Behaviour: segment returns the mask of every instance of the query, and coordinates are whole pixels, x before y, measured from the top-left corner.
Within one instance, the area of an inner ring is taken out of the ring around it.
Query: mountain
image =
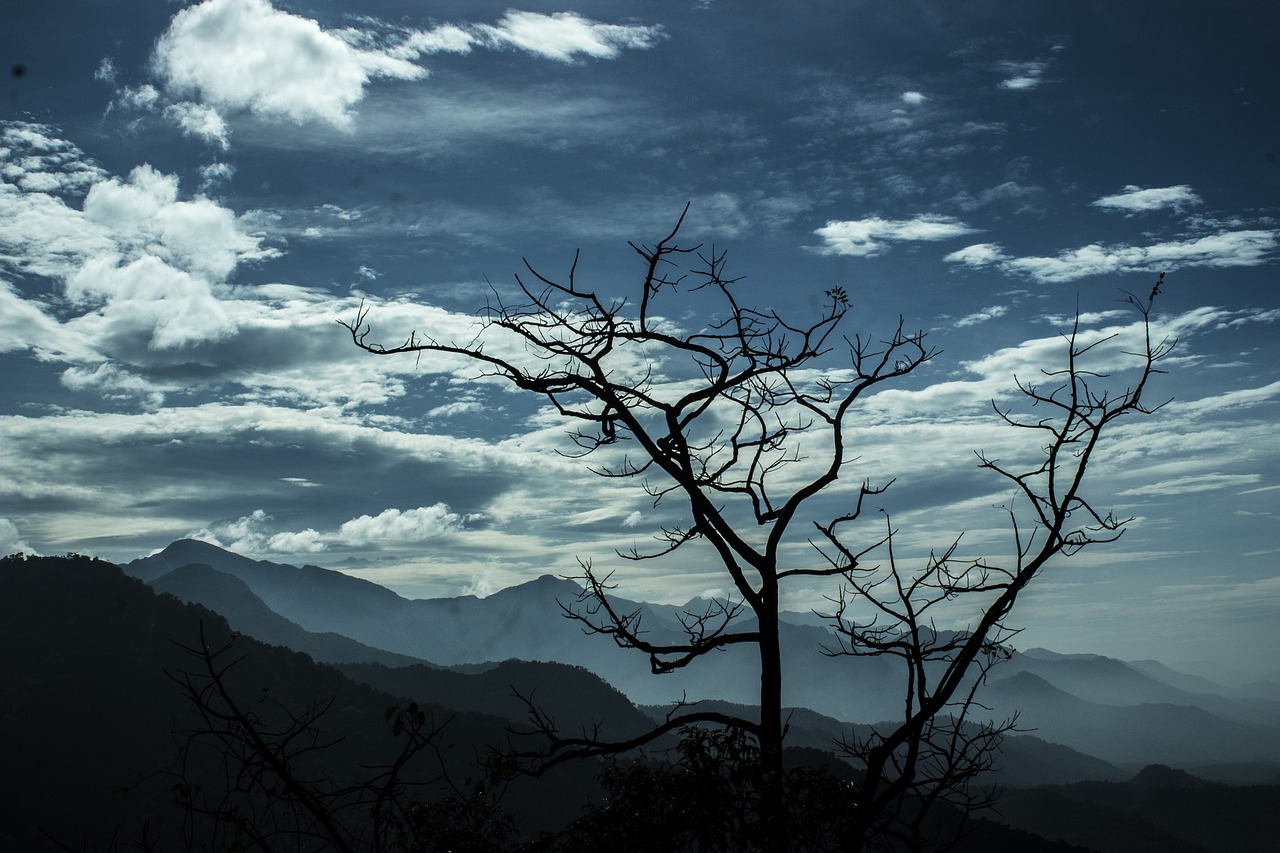
[[[1089,780],[1122,780],[1127,775],[1119,768],[1094,756],[1027,734],[1010,734],[1003,738],[996,763],[997,771],[986,781],[998,783],[1001,788],[1019,788]],[[787,743],[793,746],[831,752],[841,742],[869,735],[873,726],[849,723],[826,716],[805,708],[787,708],[783,713],[788,726]],[[753,719],[757,716],[755,707],[722,702],[709,701],[698,704],[700,709],[721,711]],[[654,706],[645,708],[656,719],[665,709]]]
[[[540,712],[554,721],[563,735],[577,735],[595,729],[601,738],[618,740],[633,737],[651,728],[651,718],[638,709],[622,694],[585,669],[557,663],[519,661],[512,659],[472,674],[421,665],[390,667],[375,663],[353,663],[340,666],[341,671],[352,679],[392,694],[422,701],[440,701],[455,709],[496,715],[514,721],[517,727],[526,721],[530,708],[520,697],[533,701]]]
[[[218,614],[155,591],[108,563],[79,557],[0,559],[0,670],[7,680],[0,703],[0,850],[125,849],[147,837],[152,849],[190,849],[183,811],[173,803],[174,783],[181,779],[215,800],[237,765],[221,747],[181,755],[188,736],[208,725],[177,687],[185,672],[198,680],[203,662],[192,650],[229,648],[235,661],[224,677],[232,696],[260,720],[259,732],[286,730],[293,713],[321,707],[322,749],[305,748],[306,772],[314,778],[342,783],[364,777],[392,759],[400,747],[383,714],[409,697],[431,701],[423,707],[430,719],[443,725],[440,749],[419,755],[428,764],[409,768],[410,777],[437,779],[442,768],[453,783],[466,784],[487,744],[505,744],[518,705],[505,690],[534,688],[568,730],[602,718],[619,733],[646,725],[645,719],[620,693],[603,689],[592,674],[565,665],[509,662],[472,674],[442,671],[419,664],[399,669],[373,664],[348,664],[366,680],[386,683],[386,691],[362,684],[302,654],[236,634]],[[540,779],[517,778],[507,785],[502,804],[527,834],[564,826],[594,792],[593,763],[560,766]],[[1029,834],[983,824],[990,850],[1068,850]],[[239,587],[198,569],[177,574],[172,581],[197,579],[236,593]],[[806,763],[833,759],[827,750],[796,748],[788,754]],[[413,790],[426,798],[443,789],[429,785]],[[810,712],[798,712],[797,722],[811,727]],[[497,708],[498,716],[472,711]]]
[[[364,645],[448,668],[471,667],[511,659],[569,664],[594,672],[637,704],[660,705],[682,699],[709,699],[748,705],[756,702],[757,663],[749,646],[732,646],[672,674],[653,677],[644,655],[619,649],[605,637],[589,635],[578,621],[565,618],[561,605],[574,603],[581,589],[571,581],[545,576],[485,597],[407,600],[375,584],[315,566],[299,568],[244,558],[202,542],[185,540],[125,567],[133,575],[155,579],[192,561],[240,578],[269,608],[309,632],[345,635]],[[1135,766],[1159,761],[1211,773],[1216,778],[1266,780],[1280,770],[1280,703],[1212,689],[1214,684],[1096,655],[1063,655],[1042,648],[1019,652],[991,671],[979,698],[998,720],[1019,712],[1019,725],[1049,744]],[[847,722],[890,719],[899,713],[903,686],[901,671],[892,658],[830,657],[820,651],[837,645],[831,629],[815,618],[792,613],[781,625],[785,703]],[[684,638],[678,617],[688,608],[617,600],[619,610],[640,612],[649,639],[657,643]],[[1053,760],[1044,760],[1038,778],[1051,779]],[[1029,771],[1037,759],[1029,754],[1021,765]]]
[[[187,650],[228,646],[237,661],[225,677],[230,690],[268,731],[289,725],[290,714],[328,707],[320,722],[328,747],[310,753],[309,773],[336,781],[367,778],[373,768],[389,764],[401,747],[383,713],[408,699],[358,683],[300,653],[235,634],[224,619],[206,609],[154,591],[111,564],[85,558],[8,558],[0,561],[0,668],[6,682],[0,701],[0,850],[61,850],[44,833],[78,849],[105,849],[142,839],[144,821],[159,849],[183,849],[183,812],[172,802],[176,773],[185,766],[188,780],[212,796],[227,779],[220,752],[193,752],[180,763],[184,732],[199,731],[206,725],[174,680],[190,672],[197,680],[204,664]],[[505,743],[511,719],[444,707],[447,696],[420,695],[427,718],[443,724],[439,754],[428,750],[408,769],[409,777],[435,781],[418,790],[423,797],[438,791],[441,769],[457,784],[480,774],[475,762],[487,745]],[[556,768],[547,785],[517,779],[503,803],[531,830],[559,826],[574,816],[593,788],[592,767]]]
[[[1183,676],[1159,664],[1142,666],[1099,655],[1086,654],[1064,655],[1041,649],[1033,649],[1018,653],[994,671],[993,677],[999,680],[1025,671],[1037,675],[1060,689],[1091,702],[1110,705],[1167,704],[1196,706],[1222,717],[1249,721],[1264,725],[1273,725],[1280,720],[1280,703],[1256,697],[1242,696],[1228,688],[1195,676]]]
[[[378,663],[390,666],[404,666],[423,663],[420,659],[372,648],[335,632],[316,633],[308,631],[272,610],[239,578],[206,565],[193,563],[182,566],[152,580],[149,585],[160,594],[168,593],[188,603],[198,603],[225,617],[233,629],[268,644],[284,646],[307,654],[317,661],[336,664],[347,663]]]
[[[1037,833],[1105,853],[1235,853],[1273,849],[1280,830],[1280,785],[1237,786],[1214,783],[1165,766],[1147,766],[1128,781],[1088,782],[1005,792],[999,803],[1000,820],[1016,828],[1034,829]]]
[[[1019,729],[1035,732],[1038,737],[1095,755],[1101,755],[1118,764],[1222,762],[1249,762],[1265,757],[1273,761],[1280,758],[1280,731],[1245,721],[1222,718],[1196,706],[1158,703],[1127,705],[1107,705],[1091,702],[1059,688],[1034,673],[1025,670],[991,682],[982,694],[982,702],[991,707],[994,718],[1017,712]]]
[[[756,700],[756,661],[749,647],[732,647],[677,672],[655,679],[644,656],[619,649],[606,638],[587,635],[579,622],[564,618],[561,603],[574,603],[581,589],[576,583],[547,575],[481,599],[474,596],[409,601],[376,584],[315,566],[296,567],[249,559],[198,540],[179,540],[157,554],[123,565],[125,572],[144,580],[155,580],[174,569],[197,562],[240,579],[272,610],[309,632],[342,634],[369,646],[447,666],[506,660],[554,661],[588,668],[642,704],[670,703],[682,699],[712,698],[747,703]],[[786,623],[782,627],[784,690],[788,703],[817,709],[843,719],[878,719],[896,711],[901,679],[891,660],[834,658],[819,654],[819,647],[835,645],[829,629]],[[648,638],[655,642],[680,641],[685,636],[677,618],[682,609],[618,600],[620,610],[642,610]]]

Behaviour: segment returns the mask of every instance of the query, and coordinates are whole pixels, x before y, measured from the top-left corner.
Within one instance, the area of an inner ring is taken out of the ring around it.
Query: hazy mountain
[[[548,576],[486,596],[409,601],[375,584],[315,566],[299,568],[244,558],[202,542],[184,540],[125,568],[134,575],[153,578],[194,560],[241,579],[267,606],[309,632],[338,632],[366,645],[451,668],[514,659],[563,663],[591,670],[640,705],[666,704],[682,697],[751,704],[756,700],[756,663],[749,647],[730,647],[671,675],[653,676],[643,655],[618,649],[606,638],[585,634],[580,623],[563,617],[562,605],[574,602],[580,590],[574,582]],[[1000,720],[1018,711],[1020,727],[1045,742],[1121,764],[1171,763],[1186,767],[1216,765],[1219,778],[1269,778],[1269,762],[1280,761],[1280,705],[1264,699],[1225,696],[1209,682],[1095,655],[1064,655],[1040,648],[1018,653],[992,671],[981,698]],[[899,712],[903,677],[893,659],[827,657],[819,649],[836,645],[831,630],[815,618],[796,617],[782,624],[785,702],[844,722],[889,719]],[[684,608],[619,600],[619,609],[640,611],[649,638],[658,642],[682,637],[677,616]],[[1025,779],[1052,779],[1054,760],[1032,748],[1014,762]],[[1236,777],[1225,764],[1253,762]],[[1081,778],[1072,768],[1058,779]]]
[[[1206,679],[1183,675],[1151,661],[1145,667],[1098,655],[1062,655],[1039,648],[1013,654],[1012,659],[993,671],[993,678],[1003,679],[1024,671],[1033,673],[1058,688],[1091,702],[1108,705],[1166,704],[1193,705],[1220,716],[1274,726],[1280,719],[1280,703],[1253,697],[1228,697],[1237,692]]]
[[[204,564],[188,564],[151,580],[149,585],[158,592],[171,594],[187,603],[198,603],[225,617],[233,629],[268,644],[284,646],[307,654],[317,661],[328,663],[378,663],[390,666],[405,666],[422,663],[420,659],[376,649],[334,632],[317,633],[308,631],[272,610],[239,578]]]
[[[993,680],[982,693],[982,702],[992,707],[995,716],[1018,713],[1018,726],[1047,740],[1097,755],[1119,764],[1219,762],[1241,762],[1280,759],[1280,735],[1275,728],[1221,717],[1195,706],[1158,703],[1127,705],[1106,705],[1088,701],[1059,688],[1032,672],[1022,671],[1011,676]]]
[[[1128,665],[1159,680],[1192,693],[1214,693],[1247,701],[1254,700],[1275,703],[1273,707],[1280,708],[1280,683],[1267,680],[1257,680],[1233,686],[1228,686],[1211,680],[1203,676],[1185,673],[1154,660],[1128,661]]]
[[[561,603],[573,603],[581,589],[573,582],[548,576],[480,598],[469,596],[441,599],[409,600],[373,583],[314,566],[297,567],[252,560],[196,540],[180,540],[155,555],[125,564],[125,571],[146,581],[190,563],[201,563],[241,579],[269,608],[310,632],[337,632],[367,645],[446,666],[511,659],[559,662],[582,666],[603,677],[637,703],[654,704],[687,699],[711,698],[748,703],[756,700],[756,661],[749,647],[732,647],[678,672],[655,679],[644,656],[621,650],[606,638],[586,635],[580,622],[564,618]],[[829,629],[788,623],[783,625],[784,687],[787,701],[845,719],[878,719],[896,711],[902,682],[896,666],[889,660],[832,658],[819,654],[819,647],[835,645]],[[618,600],[617,605],[624,610],[642,609],[649,638],[656,642],[683,639],[677,608]]]

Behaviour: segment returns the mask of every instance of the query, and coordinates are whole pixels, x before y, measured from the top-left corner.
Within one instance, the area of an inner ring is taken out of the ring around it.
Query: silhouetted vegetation
[[[518,716],[527,703],[500,687],[536,684],[566,725],[589,726],[595,712],[621,717],[625,727],[642,727],[640,712],[588,673],[561,665],[502,664],[472,675],[425,667],[352,666],[353,671],[391,686],[388,693],[359,684],[301,654],[234,634],[218,614],[154,592],[108,563],[75,556],[0,560],[0,659],[7,689],[0,691],[0,729],[6,759],[0,767],[0,850],[358,850],[574,853],[588,849],[714,851],[758,849],[763,832],[757,741],[734,727],[685,727],[647,751],[557,768],[541,779],[508,776],[508,738],[530,722]],[[1068,853],[1081,850],[1217,851],[1259,849],[1276,834],[1280,786],[1229,787],[1154,766],[1125,783],[1083,783],[1008,792],[1000,808],[1012,828],[942,805],[925,815],[907,812],[878,839],[884,849],[911,849],[960,834],[960,853]],[[784,784],[790,850],[841,850],[854,810],[862,773],[828,748],[786,749]],[[816,725],[797,711],[794,726]]]
[[[828,288],[820,314],[802,322],[741,303],[724,252],[676,242],[688,205],[673,229],[651,246],[631,243],[644,270],[631,294],[604,295],[578,281],[576,256],[564,279],[551,278],[526,261],[527,274],[516,274],[516,303],[494,290],[471,340],[442,340],[415,329],[398,345],[372,341],[367,308],[343,323],[356,346],[378,356],[431,353],[468,358],[484,374],[541,398],[574,426],[572,441],[601,477],[637,481],[655,503],[678,502],[686,520],[659,531],[653,550],[618,554],[640,562],[702,547],[693,558],[722,568],[732,593],[685,611],[681,638],[656,639],[642,627],[643,611],[619,606],[611,578],[580,557],[582,593],[563,610],[586,629],[646,656],[653,674],[672,673],[712,653],[743,646],[756,651],[759,679],[758,717],[736,717],[679,704],[644,736],[622,739],[561,733],[550,719],[539,720],[546,743],[517,753],[522,770],[535,774],[569,760],[628,751],[692,725],[721,726],[745,732],[755,739],[761,850],[783,851],[794,836],[785,800],[781,589],[791,580],[832,582],[830,619],[841,639],[831,654],[883,658],[900,663],[900,716],[842,747],[866,772],[852,795],[844,849],[885,843],[936,803],[967,811],[990,805],[990,791],[974,782],[990,770],[1001,736],[1014,725],[973,714],[977,689],[1016,631],[1007,621],[1021,592],[1051,560],[1118,538],[1128,521],[1096,508],[1084,490],[1087,470],[1104,432],[1119,418],[1153,411],[1142,395],[1172,344],[1150,338],[1149,313],[1161,283],[1144,299],[1128,295],[1144,329],[1127,387],[1108,389],[1105,372],[1088,362],[1106,342],[1081,333],[1078,320],[1064,337],[1064,366],[1043,370],[1041,382],[1015,378],[1024,406],[994,409],[997,420],[1035,437],[1034,454],[1013,463],[978,453],[979,464],[1013,492],[1007,511],[1013,555],[1004,560],[964,555],[958,536],[912,567],[895,550],[897,531],[888,514],[871,526],[862,517],[866,499],[879,499],[891,485],[863,482],[841,493],[844,509],[832,518],[813,508],[816,497],[840,488],[849,462],[856,405],[884,384],[900,381],[936,356],[923,331],[909,331],[902,320],[886,337],[844,331],[853,303],[844,287]],[[967,628],[958,632],[938,631],[933,614],[943,607],[966,610]],[[683,312],[712,319],[687,331],[669,321]],[[796,560],[790,546],[809,543],[809,559]],[[671,303],[682,288],[687,302]]]

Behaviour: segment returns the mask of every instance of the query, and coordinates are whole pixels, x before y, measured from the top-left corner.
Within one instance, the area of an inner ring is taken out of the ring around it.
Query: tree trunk
[[[783,728],[782,717],[781,665],[776,584],[764,591],[761,611],[758,615],[760,634],[759,646],[761,674],[759,747],[760,745],[760,816],[762,824],[762,850],[782,853],[788,849],[788,839],[782,755]]]

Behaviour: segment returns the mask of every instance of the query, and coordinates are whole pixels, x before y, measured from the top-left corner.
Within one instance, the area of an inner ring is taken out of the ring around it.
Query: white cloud
[[[625,528],[633,528],[639,525],[643,518],[643,514],[639,510],[631,512],[623,521],[621,525]]]
[[[106,176],[105,172],[96,164],[90,161],[78,147],[56,136],[53,128],[47,125],[25,122],[2,122],[0,126],[0,176],[17,188],[29,192],[68,194],[82,191],[88,186]]]
[[[334,538],[343,544],[357,547],[371,544],[392,545],[426,541],[456,532],[462,528],[464,521],[463,517],[451,511],[446,504],[438,503],[432,506],[406,510],[388,509],[376,516],[363,515],[343,523]]]
[[[222,117],[211,106],[183,101],[167,106],[165,114],[175,121],[185,135],[195,137],[217,145],[225,151],[229,146],[228,129]]]
[[[888,220],[875,216],[860,220],[832,221],[813,232],[823,239],[824,245],[818,249],[820,254],[863,256],[875,255],[887,249],[889,243],[897,242],[945,240],[977,231],[952,217],[924,214],[908,220]]]
[[[544,58],[569,63],[581,58],[614,59],[625,49],[648,49],[664,36],[660,26],[605,24],[568,12],[549,14],[510,10],[495,24],[447,24],[427,30],[414,30],[363,18],[364,28],[323,29],[315,20],[276,9],[266,0],[207,0],[178,12],[156,45],[151,64],[171,103],[164,111],[184,132],[227,147],[226,116],[244,111],[260,118],[289,120],[298,124],[321,122],[346,131],[353,128],[353,108],[364,98],[367,85],[376,78],[410,81],[425,79],[429,72],[414,62],[425,55],[444,53],[467,54],[477,47],[520,50]],[[123,91],[120,102],[142,109],[155,109],[163,98],[153,87]]]
[[[1043,81],[1043,75],[1049,64],[1047,61],[1008,61],[999,63],[998,68],[1007,76],[997,85],[1002,89],[1016,91],[1023,91],[1038,87]]]
[[[375,516],[363,515],[345,522],[335,531],[325,533],[309,528],[298,531],[275,531],[271,530],[273,518],[263,510],[259,509],[234,521],[215,523],[192,532],[189,536],[245,555],[278,554],[310,554],[323,552],[334,546],[361,547],[373,546],[379,549],[393,549],[399,546],[432,540],[462,531],[466,518],[450,510],[446,504],[440,503],[431,506],[405,510],[390,508]]]
[[[120,336],[146,338],[151,349],[165,350],[223,338],[233,333],[234,327],[219,301],[211,292],[208,283],[150,255],[123,265],[114,258],[96,258],[89,261],[67,281],[67,294],[82,304],[101,304],[100,310],[76,319],[68,324],[103,341]]]
[[[10,519],[0,517],[0,556],[5,556],[16,553],[37,554],[35,550],[21,538],[17,527]]]
[[[310,528],[297,532],[283,532],[271,536],[267,543],[267,549],[273,552],[293,554],[308,553],[318,553],[327,549],[327,545],[320,533]]]
[[[320,27],[314,20],[276,10],[265,0],[210,0],[179,11],[156,45],[153,64],[167,91],[180,97],[195,96],[206,105],[223,112],[248,111],[261,117],[286,119],[299,123],[321,121],[343,129],[351,126],[351,107],[363,97],[365,84],[374,77],[414,80],[427,76],[424,68],[382,52],[361,50]]]
[[[212,280],[222,280],[242,261],[271,257],[275,251],[261,248],[259,239],[246,233],[233,212],[208,199],[200,198],[184,201],[178,199],[178,181],[175,176],[162,174],[147,164],[134,169],[125,181],[115,178],[97,183],[89,190],[83,205],[85,218],[108,229],[122,253],[134,257],[149,254],[192,274]]]
[[[1217,268],[1260,265],[1267,260],[1280,241],[1280,231],[1248,230],[1219,233],[1182,241],[1173,241],[1142,246],[1092,244],[1061,252],[1055,257],[1010,257],[995,244],[977,244],[947,255],[944,260],[972,267],[995,265],[1007,274],[1023,275],[1044,283],[1063,283],[1090,276],[1135,272],[1163,272],[1189,267]]]
[[[913,106],[922,104],[928,100],[927,96],[917,91],[908,91],[902,93],[900,97],[903,102]]]
[[[964,327],[973,325],[995,319],[1005,315],[1008,310],[1007,306],[997,305],[986,307],[979,311],[965,316],[957,320],[955,324],[958,327]]]
[[[1261,474],[1245,474],[1241,475],[1217,473],[1209,473],[1176,478],[1118,492],[1118,496],[1169,496],[1219,490],[1253,484],[1261,481]]]
[[[1169,207],[1179,211],[1185,206],[1194,206],[1202,203],[1200,197],[1187,185],[1145,189],[1129,184],[1119,193],[1102,197],[1094,201],[1092,205],[1104,208],[1126,211],[1131,213],[1151,211]]]
[[[657,26],[618,25],[596,22],[572,12],[548,14],[511,10],[502,17],[496,26],[483,25],[477,28],[495,44],[511,46],[539,56],[569,63],[580,55],[604,59],[614,59],[622,49],[645,49],[653,47],[663,34],[662,28]]]
[[[972,267],[982,267],[1008,259],[998,244],[990,243],[983,243],[969,246],[946,255],[943,260],[948,262],[959,263]]]

